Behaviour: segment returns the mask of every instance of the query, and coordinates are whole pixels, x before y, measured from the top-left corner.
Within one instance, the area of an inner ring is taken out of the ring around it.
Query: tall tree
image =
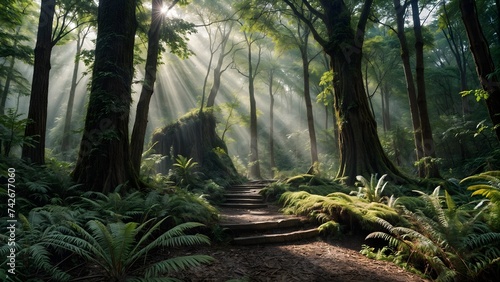
[[[68,159],[69,157],[68,151],[69,151],[72,132],[71,128],[74,102],[75,97],[76,93],[76,89],[79,83],[78,75],[79,75],[80,60],[84,43],[87,36],[91,31],[91,27],[90,25],[84,28],[78,28],[77,35],[76,50],[74,63],[71,83],[66,110],[64,122],[63,132],[61,146],[61,151],[64,158]]]
[[[243,31],[247,52],[247,58],[246,62],[247,66],[246,72],[242,71],[237,68],[237,71],[242,75],[248,79],[249,100],[250,108],[250,148],[248,170],[248,177],[252,179],[260,179],[261,177],[260,164],[258,148],[258,137],[257,114],[257,109],[255,95],[255,79],[259,72],[259,66],[261,61],[262,47],[259,41],[263,39],[265,36],[256,32]],[[253,53],[254,45],[257,46],[256,62]]]
[[[230,40],[230,35],[235,22],[226,22],[221,28],[220,25],[217,29],[221,36],[221,41],[219,45],[219,56],[215,67],[213,73],[213,82],[209,94],[207,98],[207,107],[213,107],[215,104],[215,99],[218,93],[221,83],[221,79],[222,75],[228,68],[231,64],[227,64],[224,67],[224,59],[235,50],[236,44],[232,43],[228,50],[226,50],[228,41]]]
[[[483,30],[480,24],[478,17],[477,9],[475,0],[460,0],[460,9],[470,45],[470,49],[474,59],[479,80],[483,90],[488,94],[484,97],[490,118],[494,126],[496,136],[498,141],[500,141],[500,79],[498,78],[499,74],[495,72],[495,67],[493,59],[491,55],[488,42],[484,35]]]
[[[330,66],[334,73],[333,77],[335,108],[339,132],[340,162],[338,176],[346,179],[346,184],[354,184],[356,175],[369,175],[373,173],[387,173],[395,181],[406,181],[407,179],[394,165],[387,157],[378,138],[376,124],[373,114],[370,109],[364,86],[363,78],[361,70],[363,40],[366,25],[373,1],[365,0],[361,8],[361,13],[356,27],[351,26],[352,20],[352,11],[343,0],[319,0],[314,2],[306,0],[299,1],[283,0],[291,9],[297,17],[309,26],[314,37],[331,59]],[[303,4],[312,13],[317,16],[323,27],[318,27],[315,23],[307,19],[298,6]]]
[[[140,167],[147,125],[148,121],[149,105],[151,98],[153,94],[156,77],[158,61],[158,57],[160,49],[160,33],[164,15],[162,12],[163,4],[163,0],[153,0],[152,7],[150,28],[148,34],[148,43],[146,63],[145,76],[143,85],[138,103],[134,125],[131,138],[131,159],[133,167],[136,172],[140,172]]]
[[[420,177],[440,178],[437,162],[433,161],[436,159],[436,146],[432,135],[432,131],[428,113],[425,84],[424,63],[424,41],[422,33],[422,29],[420,19],[420,12],[418,0],[411,0],[412,13],[413,17],[413,25],[415,36],[415,47],[416,63],[415,67],[416,71],[417,97],[418,112],[419,116],[422,135],[422,147],[424,159],[418,161],[423,161],[425,165],[423,176],[421,173]]]
[[[87,21],[75,21],[83,11],[90,11],[95,4],[93,1],[62,0],[57,2],[58,12],[55,18],[56,4],[56,0],[42,0],[41,7],[36,46],[34,52],[35,56],[33,76],[28,118],[30,121],[26,127],[25,132],[25,137],[33,138],[34,144],[24,144],[22,151],[22,158],[38,164],[45,164],[45,145],[49,80],[51,65],[50,63],[52,48],[64,38],[72,31],[82,25],[87,23]]]
[[[138,177],[132,166],[130,155],[128,127],[131,98],[131,84],[134,73],[133,66],[134,43],[137,24],[135,14],[137,0],[118,1],[110,0],[100,0],[98,11],[98,31],[96,40],[95,59],[93,69],[91,90],[86,117],[84,130],[76,166],[72,174],[73,178],[76,182],[84,185],[88,190],[108,192],[120,185],[138,186]]]
[[[24,145],[22,151],[22,158],[27,159],[38,164],[45,164],[45,147],[46,125],[48,98],[49,78],[51,65],[50,60],[53,44],[52,39],[52,24],[55,12],[55,0],[42,0],[38,27],[37,40],[34,52],[34,65],[30,103],[28,117],[30,121],[27,125],[25,131],[25,136],[33,138],[34,144]]]
[[[147,50],[144,81],[136,110],[135,120],[131,137],[131,159],[135,171],[139,172],[141,163],[141,159],[144,147],[146,130],[148,124],[149,106],[155,87],[159,57],[164,50],[163,43],[169,46],[171,52],[182,58],[186,58],[192,53],[187,47],[187,35],[195,32],[193,25],[181,19],[173,18],[166,18],[169,11],[176,5],[186,5],[189,1],[181,0],[175,0],[169,3],[169,5],[164,7],[162,0],[154,0],[151,15],[151,21],[148,33],[148,45]]]

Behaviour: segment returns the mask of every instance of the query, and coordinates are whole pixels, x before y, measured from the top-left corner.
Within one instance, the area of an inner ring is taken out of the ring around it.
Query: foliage
[[[140,225],[134,222],[125,223],[120,222],[105,224],[95,219],[86,223],[86,229],[76,224],[71,224],[72,228],[76,231],[77,235],[66,234],[62,232],[51,234],[47,241],[49,246],[70,251],[84,258],[90,263],[96,263],[104,272],[101,277],[115,281],[123,281],[134,278],[143,277],[145,281],[154,281],[170,273],[212,261],[211,257],[204,255],[181,256],[167,259],[146,265],[148,254],[155,248],[169,248],[181,246],[189,246],[209,243],[209,238],[201,234],[189,235],[184,232],[204,225],[192,222],[180,224],[158,236],[155,232],[160,230],[162,220],[151,226],[152,219]],[[102,275],[96,274],[89,278],[95,279]]]
[[[489,171],[480,174],[468,177],[462,180],[461,183],[464,183],[468,185],[468,190],[473,191],[472,196],[483,196],[489,200],[489,213],[486,219],[492,228],[498,232],[500,231],[500,171]]]
[[[491,232],[486,224],[481,221],[481,214],[485,209],[472,209],[467,205],[457,206],[450,195],[445,191],[444,200],[439,194],[440,190],[438,186],[432,194],[428,195],[420,191],[416,191],[425,202],[426,208],[413,212],[403,208],[405,218],[411,223],[411,227],[394,226],[386,220],[379,218],[378,222],[387,232],[376,231],[370,234],[366,238],[377,238],[387,240],[390,248],[394,248],[393,253],[399,262],[406,261],[438,281],[481,281],[497,271],[500,254],[500,247],[498,243],[500,233]],[[443,199],[447,208],[442,207]]]
[[[365,231],[372,231],[376,229],[377,223],[377,218],[381,217],[393,222],[399,222],[401,219],[395,210],[381,203],[369,202],[365,200],[339,192],[335,192],[325,196],[315,195],[303,191],[299,192],[286,192],[281,196],[280,201],[284,206],[283,211],[288,214],[305,215],[313,218],[322,223],[324,223],[332,220],[338,223],[352,231],[358,228]]]
[[[188,47],[189,35],[193,34],[197,32],[193,23],[187,22],[182,19],[174,18],[168,18],[164,23],[161,32],[161,38],[163,38],[165,43],[169,48],[170,52],[176,55],[181,58],[185,59],[194,54]],[[165,51],[164,49],[161,51]]]
[[[21,214],[19,216],[16,230],[15,247],[16,251],[15,266],[15,275],[10,275],[11,281],[68,281],[70,277],[62,268],[62,264],[67,260],[62,254],[54,252],[47,244],[53,234],[60,232],[71,232],[63,223],[67,221],[78,222],[86,222],[89,218],[89,211],[79,209],[57,206],[47,206],[42,208],[37,208],[30,211],[27,218]],[[4,243],[0,249],[0,254],[3,259],[1,267],[9,267],[7,263],[9,259],[11,245]],[[7,242],[8,237],[4,234],[0,235],[2,241]],[[4,231],[7,227],[3,223],[9,224],[3,219],[1,227]],[[5,277],[3,273],[4,269],[0,269],[0,276]]]
[[[169,176],[169,178],[175,181],[176,185],[184,189],[189,190],[193,188],[192,186],[201,181],[199,177],[200,173],[195,170],[198,165],[199,164],[192,159],[194,158],[189,158],[179,155],[178,155],[173,165],[174,167]]]
[[[273,182],[262,189],[262,190],[258,192],[264,197],[265,201],[271,201],[273,202],[279,199],[281,195],[290,189],[290,185],[280,182]]]
[[[96,211],[99,215],[99,218],[107,222],[129,221],[132,219],[136,218],[146,212],[144,205],[144,196],[138,191],[126,194],[122,196],[118,188],[116,191],[108,194],[90,191],[83,194],[81,198],[82,206],[88,210]]]
[[[355,178],[360,182],[361,185],[358,190],[351,193],[361,198],[365,198],[370,202],[381,202],[383,199],[382,194],[388,182],[384,182],[384,178],[388,175],[384,174],[377,182],[377,174],[372,174],[369,182],[366,178],[362,177],[364,176],[359,175]]]
[[[152,148],[156,145],[156,141],[153,145],[143,152],[140,170],[141,170],[140,176],[141,176],[144,183],[148,185],[164,185],[171,184],[166,176],[161,173],[156,173],[156,166],[160,164],[166,157],[160,154],[156,154]]]
[[[0,151],[5,157],[9,156],[12,149],[18,146],[29,145],[31,144],[31,138],[28,137],[24,138],[24,129],[27,123],[28,123],[28,119],[19,119],[24,114],[18,114],[17,111],[10,107],[5,115],[0,115],[0,143],[3,147],[3,152],[1,152],[2,148],[0,145]]]
[[[464,97],[469,95],[473,95],[475,98],[477,102],[488,99],[489,95],[488,92],[482,89],[474,89],[472,90],[468,90],[460,92],[461,96]]]
[[[34,208],[38,207],[42,207],[49,204],[56,205],[61,205],[64,203],[70,204],[72,200],[81,195],[81,186],[74,184],[70,178],[70,171],[67,163],[58,161],[48,158],[46,166],[40,166],[29,164],[20,159],[14,158],[5,158],[0,155],[0,170],[7,171],[8,166],[16,168],[16,187],[17,191],[16,196],[17,212],[27,214]]]

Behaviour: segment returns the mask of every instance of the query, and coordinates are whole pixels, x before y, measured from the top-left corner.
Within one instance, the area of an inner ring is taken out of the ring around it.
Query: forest
[[[493,281],[500,276],[500,51],[500,0],[220,0],[93,0],[1,0],[0,5],[0,169],[0,276],[2,281],[177,281],[175,273],[214,263],[211,255],[186,253],[168,257],[169,250],[231,244],[220,223],[222,206],[230,188],[247,183],[267,183],[259,193],[270,204],[279,206],[281,213],[306,217],[317,226],[321,240],[345,240],[355,234],[367,239],[358,251],[370,259],[392,262],[402,269],[432,281]],[[253,277],[233,277],[233,281],[261,281]]]

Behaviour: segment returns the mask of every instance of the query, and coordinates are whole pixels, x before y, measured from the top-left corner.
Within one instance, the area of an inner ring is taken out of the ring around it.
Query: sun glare
[[[161,13],[165,15],[169,10],[168,6],[164,5],[163,4],[161,11]]]

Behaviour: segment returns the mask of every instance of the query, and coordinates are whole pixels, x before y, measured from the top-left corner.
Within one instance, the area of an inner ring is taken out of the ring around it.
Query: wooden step
[[[246,223],[234,223],[220,224],[221,227],[230,229],[232,231],[258,231],[275,229],[295,227],[301,226],[307,222],[306,220],[299,218],[289,218],[287,219],[282,219],[271,221],[252,222]]]
[[[262,195],[253,193],[231,193],[227,194],[224,194],[224,197],[227,199],[238,198],[242,198],[242,197],[246,198],[259,199],[263,199]]]
[[[261,199],[255,198],[246,198],[240,197],[242,198],[227,198],[225,201],[225,203],[259,203],[264,203],[262,197]]]
[[[267,204],[263,203],[221,203],[223,204],[219,204],[219,206],[224,207],[231,208],[250,209],[255,209],[264,208],[268,206]]]
[[[237,237],[233,239],[233,243],[239,245],[252,245],[274,243],[278,243],[295,241],[310,238],[316,237],[319,233],[317,227],[312,229],[295,231],[286,233],[274,234],[269,234],[253,236],[243,237]]]

